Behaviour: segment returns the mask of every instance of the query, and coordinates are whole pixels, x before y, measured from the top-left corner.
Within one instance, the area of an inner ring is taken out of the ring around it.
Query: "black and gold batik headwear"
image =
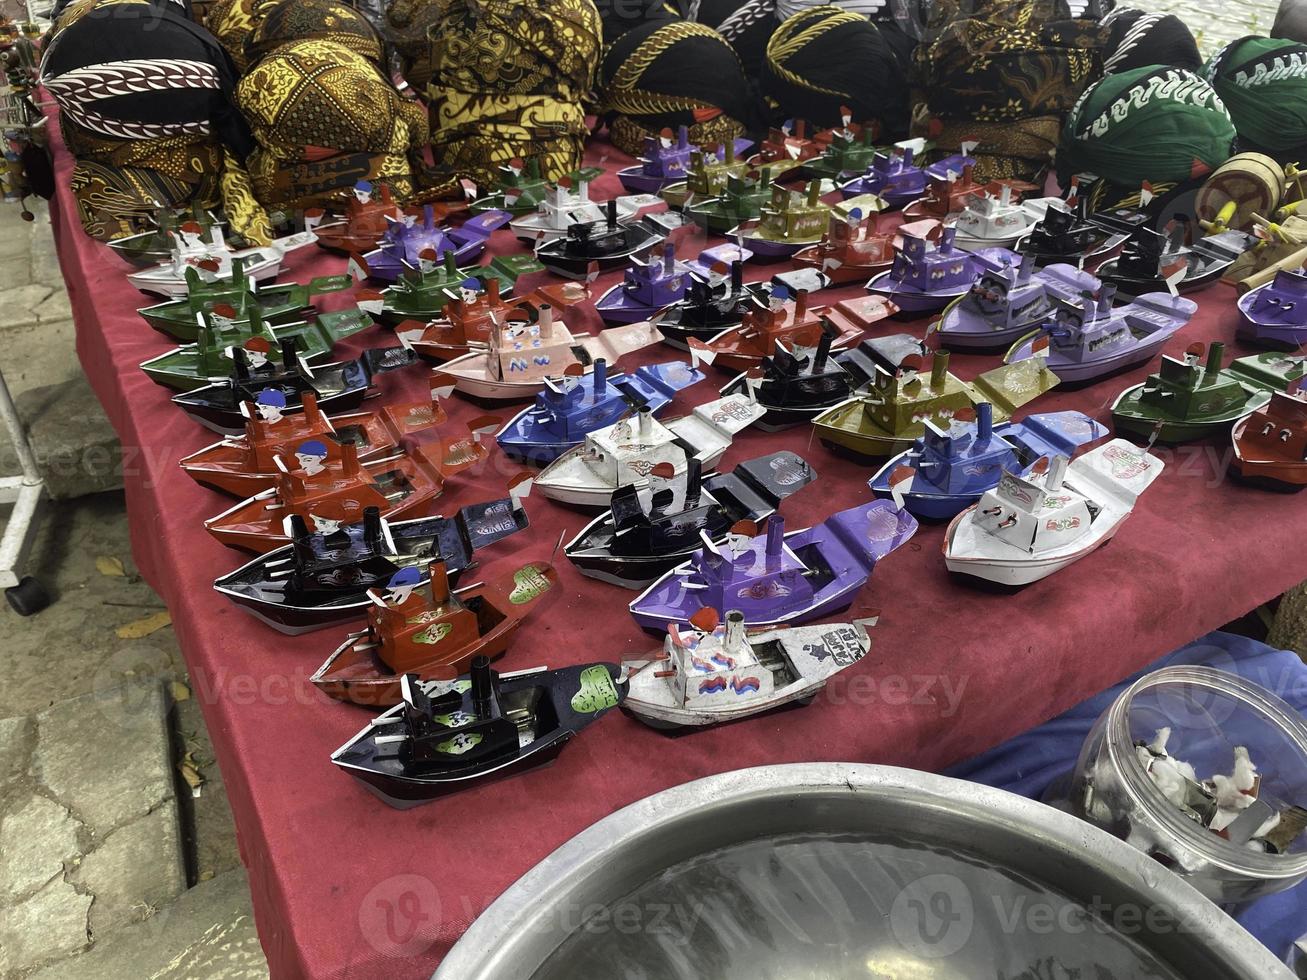
[[[762,84],[764,96],[775,102],[783,116],[805,120],[819,126],[833,126],[841,123],[843,105],[851,108],[856,121],[878,121],[885,136],[901,136],[907,125],[909,85],[900,61],[877,27],[865,16],[827,4],[802,10],[779,25],[767,45]]]
[[[345,47],[379,65],[384,61],[384,46],[381,37],[368,19],[359,11],[341,0],[258,0],[253,9],[253,28],[245,43],[245,60],[248,67],[283,44],[312,39],[330,41]]]
[[[388,184],[397,200],[423,202],[451,192],[452,182],[440,184],[429,179],[421,153],[428,137],[426,111],[417,102],[404,98],[372,60],[336,42],[312,39],[282,44],[250,68],[237,86],[236,101],[251,125],[257,144],[248,161],[248,170],[258,199],[267,206],[283,209],[328,207],[347,201],[360,180]]]
[[[664,128],[688,127],[691,141],[698,144],[721,144],[739,137],[758,120],[754,94],[735,53],[717,32],[701,24],[677,20],[647,24],[627,32],[606,50],[600,70],[600,97],[602,110],[609,114],[608,126],[613,144],[630,155],[642,153],[646,138],[657,135]]]
[[[269,240],[267,221],[244,180],[240,162],[254,145],[248,128],[232,103],[236,72],[213,36],[168,5],[139,0],[101,0],[93,5],[70,4],[56,25],[45,48],[41,82],[60,107],[60,123],[66,145],[76,160],[71,179],[81,222],[88,235],[105,240],[132,234],[149,225],[158,207],[223,206],[233,230],[255,244]]]
[[[776,12],[777,0],[701,0],[695,19],[717,30],[736,52],[748,78],[756,84],[760,81],[767,44],[777,25]]]
[[[580,165],[587,130],[583,102],[591,92],[600,57],[602,30],[599,15],[592,0],[435,0],[439,15],[429,34],[432,46],[432,79],[429,89],[433,146],[438,166],[481,183],[494,182],[501,166],[515,159],[539,158],[542,175],[553,180],[574,170]]]
[[[245,45],[255,26],[254,11],[260,0],[216,0],[208,8],[204,22],[206,27],[215,37],[230,57],[239,72],[243,72],[248,65],[245,52]]]

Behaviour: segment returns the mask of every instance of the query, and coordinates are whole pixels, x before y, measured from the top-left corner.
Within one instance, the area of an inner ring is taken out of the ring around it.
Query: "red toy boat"
[[[504,653],[524,618],[537,606],[539,597],[552,592],[559,579],[556,570],[547,562],[531,563],[493,581],[451,592],[443,560],[436,560],[429,565],[430,590],[422,590],[417,568],[402,569],[391,578],[386,590],[369,590],[368,629],[350,635],[310,678],[326,695],[340,700],[368,706],[388,706],[401,701],[400,678],[406,674],[416,674],[422,680],[452,680],[467,672],[473,658],[482,655],[493,661]]]
[[[826,274],[834,285],[866,280],[875,274],[889,268],[894,258],[894,232],[876,232],[874,215],[863,219],[856,209],[846,219],[833,211],[830,217],[829,228],[821,242],[801,249],[792,258],[796,265],[814,268]]]
[[[476,294],[464,289],[459,298],[452,299],[445,305],[443,317],[424,324],[414,320],[403,321],[395,330],[405,337],[418,355],[430,361],[443,362],[465,355],[476,345],[484,346],[489,344],[493,327],[497,323],[501,325],[511,320],[535,322],[542,306],[565,309],[589,298],[586,284],[576,282],[554,283],[542,287],[523,297],[506,301],[501,298],[497,280],[489,279],[484,292]]]
[[[967,198],[972,195],[986,193],[998,198],[1004,186],[1010,187],[1012,203],[1019,201],[1022,194],[1038,190],[1036,185],[1021,180],[996,180],[984,185],[973,180],[971,164],[963,167],[962,174],[951,179],[937,176],[931,176],[925,195],[903,208],[904,219],[911,221],[929,218],[943,220],[964,210]]]
[[[877,295],[862,295],[838,302],[822,311],[822,317],[831,321],[840,336],[851,334],[860,335],[873,324],[893,316],[899,312],[899,307],[887,298]]]
[[[389,185],[381,184],[379,200],[374,197],[372,184],[363,180],[354,187],[354,199],[350,201],[342,218],[326,221],[313,229],[320,247],[337,252],[361,254],[375,249],[388,227],[387,219],[399,219],[403,213],[401,208],[393,202]]]
[[[206,529],[221,543],[261,554],[290,543],[290,535],[285,529],[286,518],[295,515],[302,517],[314,533],[329,534],[361,519],[365,509],[377,506],[385,519],[395,521],[428,515],[431,504],[442,494],[446,473],[441,461],[451,454],[446,450],[435,460],[421,445],[364,465],[359,462],[357,447],[351,442],[340,445],[338,461],[329,461],[325,440],[313,440],[295,447],[294,456],[300,465],[293,470],[284,455],[273,458],[278,470],[274,485],[205,522]],[[499,427],[496,419],[493,429],[488,423],[474,432],[470,445],[463,446],[455,455],[462,469],[488,456],[488,449],[480,442],[483,433]]]
[[[1262,481],[1285,488],[1300,489],[1307,484],[1307,403],[1299,394],[1276,391],[1267,404],[1236,422],[1232,431],[1234,454],[1232,467],[1239,476],[1252,482]]]
[[[246,420],[245,436],[224,439],[180,460],[180,466],[199,484],[243,499],[274,486],[278,472],[274,459],[292,454],[297,446],[317,440],[325,446],[328,460],[339,463],[344,442],[354,445],[360,463],[395,454],[404,436],[444,423],[447,417],[434,392],[431,401],[385,406],[379,410],[350,413],[328,418],[318,409],[316,393],[305,392],[302,412],[287,416],[251,402],[243,402],[240,409]]]
[[[755,305],[746,310],[741,325],[723,331],[706,343],[691,339],[690,349],[701,359],[726,369],[739,372],[748,371],[776,352],[778,343],[793,352],[801,348],[815,349],[820,341],[823,326],[821,318],[808,310],[806,293],[800,290],[795,299],[790,300],[787,287],[779,285],[773,288],[767,306]],[[832,338],[832,350],[842,349],[861,337],[861,329],[842,328]]]
[[[823,153],[830,140],[829,135],[825,141],[806,138],[806,123],[800,119],[792,127],[770,128],[767,136],[760,145],[759,152],[749,159],[749,163],[754,166],[771,165],[781,165],[788,168],[793,168],[802,162],[816,157]]]

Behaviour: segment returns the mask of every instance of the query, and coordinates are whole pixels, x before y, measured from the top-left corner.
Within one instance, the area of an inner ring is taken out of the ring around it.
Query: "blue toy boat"
[[[546,379],[546,390],[537,396],[535,403],[512,418],[496,436],[504,454],[542,466],[551,463],[568,450],[584,442],[587,434],[615,423],[638,407],[646,406],[655,414],[668,405],[676,393],[704,379],[704,374],[684,362],[676,361],[640,367],[630,373],[607,374],[605,360],[597,359],[589,376],[577,373],[558,379]]]
[[[1107,435],[1108,429],[1077,410],[1031,415],[1021,422],[1010,422],[993,427],[991,403],[977,403],[973,418],[964,418],[969,412],[956,413],[947,431],[926,420],[924,434],[910,449],[892,458],[867,482],[877,497],[893,499],[892,478],[898,485],[906,509],[919,518],[947,520],[971,505],[987,491],[996,488],[1005,470],[1023,478],[1041,457],[1072,456],[1076,449]],[[910,483],[902,484],[894,476],[902,466],[914,471]]]

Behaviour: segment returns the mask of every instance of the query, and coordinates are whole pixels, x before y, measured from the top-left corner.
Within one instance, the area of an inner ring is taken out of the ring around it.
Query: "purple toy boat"
[[[916,519],[890,501],[876,500],[832,515],[819,525],[786,534],[780,514],[770,517],[765,535],[751,536],[751,529],[737,525],[721,547],[708,541],[690,560],[667,572],[629,605],[633,616],[644,629],[661,633],[672,623],[685,624],[702,606],[716,608],[721,616],[727,607],[743,612],[746,626],[793,625],[847,608],[871,574],[877,562],[909,539],[917,529]]]
[[[947,180],[950,174],[956,175],[962,174],[967,167],[975,168],[976,158],[966,154],[953,154],[926,166],[924,171],[928,179],[932,178]]]
[[[675,260],[675,245],[667,241],[663,246],[660,260],[655,260],[652,248],[644,257],[634,256],[624,274],[623,282],[607,290],[595,303],[595,307],[606,324],[629,324],[649,319],[661,309],[684,298],[688,285],[690,269],[684,264]]]
[[[1050,318],[1055,311],[1056,300],[1094,294],[1100,284],[1095,277],[1066,264],[1053,264],[1035,273],[1035,255],[1020,256],[1020,266],[996,263],[987,258],[980,257],[982,271],[966,295],[949,307],[942,317],[938,331],[941,342],[952,349],[982,349],[1007,346]]]
[[[414,215],[406,215],[401,219],[388,219],[389,225],[377,248],[364,256],[370,278],[393,283],[406,271],[419,268],[421,254],[429,249],[435,252],[437,260],[443,260],[446,253],[452,252],[459,266],[469,264],[481,255],[492,232],[508,223],[512,216],[506,211],[490,210],[469,218],[457,229],[440,227],[435,222],[433,206],[427,204],[420,222]]]
[[[1058,300],[1054,318],[1039,330],[1016,342],[1004,358],[1009,363],[1037,356],[1046,356],[1047,367],[1065,384],[1088,381],[1151,360],[1168,339],[1186,324],[1198,307],[1193,301],[1164,292],[1148,293],[1117,309],[1111,309],[1116,289],[1108,283],[1099,289],[1097,302],[1088,297]]]
[[[875,194],[883,198],[889,208],[901,207],[925,193],[928,178],[925,170],[913,165],[913,149],[907,148],[903,152],[890,155],[879,154],[874,158],[872,166],[866,174],[852,179],[839,186],[844,200],[864,194]]]
[[[669,184],[685,180],[691,154],[701,149],[688,141],[688,128],[682,125],[674,137],[671,128],[664,128],[658,137],[646,137],[644,152],[639,164],[619,170],[617,175],[625,190],[631,194],[655,194]],[[739,138],[734,141],[735,155],[741,158],[752,144],[750,140]]]
[[[1016,253],[1000,248],[990,248],[967,253],[954,245],[955,228],[945,227],[936,246],[923,239],[904,234],[902,247],[894,259],[891,269],[872,278],[867,284],[868,291],[888,298],[904,313],[929,312],[940,309],[967,293],[972,284],[985,269],[1005,264],[1016,265],[1020,260]]]
[[[1271,282],[1248,292],[1239,299],[1238,305],[1241,315],[1238,336],[1265,346],[1297,350],[1307,339],[1307,274],[1293,271],[1278,271]]]

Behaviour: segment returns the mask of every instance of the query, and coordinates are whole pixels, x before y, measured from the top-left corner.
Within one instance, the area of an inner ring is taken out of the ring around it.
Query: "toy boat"
[[[280,273],[282,260],[288,252],[313,243],[316,239],[312,233],[304,232],[276,240],[272,244],[233,251],[227,247],[222,235],[221,225],[210,225],[207,242],[203,239],[201,227],[193,222],[187,222],[174,234],[175,244],[169,260],[128,274],[128,280],[140,291],[169,298],[179,298],[187,295],[192,280],[189,274],[192,269],[201,281],[220,282],[231,276],[234,263],[240,261],[246,279],[257,282],[270,281]]]
[[[1097,275],[1106,284],[1115,285],[1119,295],[1131,298],[1155,291],[1186,291],[1202,287],[1219,279],[1243,250],[1234,251],[1222,238],[1199,239],[1187,247],[1183,244],[1184,226],[1177,222],[1168,238],[1145,226],[1134,229],[1118,256],[1105,261],[1097,268]]]
[[[493,280],[506,295],[511,293],[518,279],[523,276],[543,271],[544,267],[531,255],[495,256],[487,266],[459,267],[452,251],[446,252],[443,261],[436,258],[432,249],[419,257],[419,266],[407,270],[390,286],[383,290],[383,304],[378,319],[392,327],[410,319],[424,321],[439,317],[450,300],[458,296],[461,288],[471,279],[478,281],[477,289],[483,289]]]
[[[656,490],[630,484],[612,492],[610,508],[590,522],[565,548],[565,553],[582,574],[628,589],[641,588],[692,556],[706,538],[721,545],[739,522],[760,522],[775,512],[781,502],[815,480],[818,473],[797,454],[782,451],[738,464],[731,472],[702,477],[699,459],[690,457],[684,475]]]
[[[849,606],[871,575],[877,562],[911,538],[917,528],[916,519],[890,501],[878,500],[833,514],[819,525],[785,534],[782,514],[771,515],[764,535],[733,534],[722,547],[708,541],[687,561],[663,575],[629,604],[632,615],[641,627],[661,633],[670,624],[685,625],[700,607],[712,608],[722,615],[724,605],[743,614],[745,626],[791,625],[836,612]]]
[[[586,664],[550,671],[543,669],[498,675],[484,657],[474,658],[468,678],[452,682],[421,682],[412,674],[401,678],[402,702],[376,718],[330,757],[332,762],[360,781],[371,792],[393,808],[407,809],[450,794],[479,782],[515,775],[551,763],[578,732],[621,702],[627,692],[616,664]]]
[[[856,346],[836,355],[835,361],[850,377],[850,384],[854,391],[870,388],[880,369],[895,374],[907,369],[904,364],[912,364],[911,370],[919,371],[922,359],[933,352],[923,340],[911,334],[902,333],[866,338]]]
[[[1011,186],[1004,184],[996,195],[987,191],[970,196],[954,224],[956,230],[955,243],[957,247],[972,250],[988,248],[1004,248],[1012,246],[1035,225],[1037,218],[1013,198]]]
[[[1126,441],[1116,438],[1076,459],[1068,467],[1065,456],[1055,457],[1044,473],[1031,473],[1024,477],[1005,472],[995,488],[985,492],[979,502],[956,516],[947,529],[944,547],[945,564],[952,573],[1015,587],[1035,582],[1090,554],[1111,539],[1132,511],[1139,495],[1156,479],[1163,467],[1163,461]]]
[[[401,677],[414,674],[419,680],[452,679],[467,673],[473,660],[479,657],[492,661],[503,655],[524,619],[538,606],[541,595],[556,595],[557,571],[547,562],[530,563],[492,581],[452,592],[442,559],[430,562],[426,589],[417,585],[421,578],[416,568],[401,569],[384,588],[369,590],[368,629],[349,635],[313,675],[310,680],[329,697],[356,704],[383,708],[401,701]]]
[[[871,647],[867,627],[875,624],[875,619],[822,625],[747,632],[742,611],[731,609],[719,626],[717,612],[709,607],[691,617],[691,630],[670,629],[663,646],[640,661],[627,663],[628,694],[622,710],[653,729],[675,730],[727,723],[793,704],[806,704],[822,690],[830,676],[860,661]]]
[[[371,182],[361,181],[355,184],[353,199],[349,201],[342,219],[319,223],[312,230],[319,246],[330,251],[361,254],[376,248],[387,230],[389,222],[402,220],[403,211],[393,200],[389,185],[381,183],[379,199],[372,197],[375,189]]]
[[[855,209],[845,217],[832,212],[829,217],[827,230],[819,243],[801,248],[791,258],[797,266],[817,269],[830,277],[832,284],[841,284],[862,281],[891,267],[895,254],[893,233],[876,231],[874,217],[864,218],[860,209]]]
[[[755,224],[747,223],[732,230],[730,234],[740,236],[759,258],[776,259],[791,256],[802,247],[818,243],[827,229],[831,214],[831,209],[820,201],[820,182],[814,181],[807,185],[805,193],[773,185],[770,201],[761,205],[759,221]]]
[[[1279,270],[1270,283],[1247,292],[1237,300],[1241,318],[1237,333],[1241,337],[1261,345],[1296,351],[1307,341],[1307,275],[1300,271]]]
[[[574,224],[592,222],[605,222],[607,207],[590,201],[587,181],[574,182],[565,176],[555,185],[549,188],[535,210],[515,218],[509,223],[517,239],[539,246],[568,234],[569,228]],[[658,198],[651,195],[636,195],[615,198],[616,217],[620,222],[630,219],[642,208],[658,203]]]
[[[471,263],[481,255],[492,232],[508,223],[511,216],[506,211],[486,211],[467,219],[459,228],[453,229],[437,224],[433,205],[426,205],[421,218],[407,213],[398,219],[386,218],[388,225],[376,248],[363,254],[368,277],[379,282],[394,283],[407,271],[421,268],[422,254],[429,251],[434,253],[434,260],[439,261],[450,252],[458,265]]]
[[[316,531],[327,533],[359,518],[367,507],[378,507],[384,519],[395,520],[424,515],[443,491],[444,475],[437,459],[430,458],[421,445],[366,464],[359,463],[358,448],[349,441],[338,445],[336,458],[331,458],[325,441],[313,440],[294,447],[294,460],[280,454],[273,459],[277,469],[273,486],[204,521],[205,528],[219,543],[263,554],[290,542],[284,523],[286,516],[299,515]],[[478,444],[480,460],[489,453]]]
[[[675,259],[675,246],[669,242],[664,244],[660,258],[655,258],[655,250],[645,257],[633,256],[621,283],[610,288],[595,303],[595,308],[606,323],[622,324],[648,320],[664,308],[683,299],[688,288],[689,268]]]
[[[1204,438],[1228,430],[1235,420],[1266,405],[1275,390],[1286,390],[1290,381],[1303,377],[1303,361],[1267,355],[1238,359],[1223,370],[1224,343],[1214,342],[1206,347],[1200,342],[1191,345],[1183,360],[1163,354],[1159,371],[1142,383],[1126,389],[1117,398],[1111,409],[1116,430],[1172,444]],[[1206,352],[1206,364],[1199,363]]]
[[[742,224],[758,218],[762,214],[762,209],[773,194],[773,170],[765,167],[761,171],[727,178],[725,186],[718,196],[689,203],[684,208],[685,215],[710,234],[725,236]],[[744,242],[737,238],[742,248]]]
[[[604,207],[603,221],[583,221],[570,224],[565,235],[543,243],[536,248],[536,258],[553,274],[576,280],[586,280],[594,274],[618,269],[637,254],[652,248],[666,238],[667,230],[648,218],[630,223],[618,222],[617,201],[609,200]]]
[[[820,141],[806,136],[807,129],[805,120],[787,121],[783,126],[770,128],[766,137],[760,145],[759,152],[749,159],[749,163],[755,168],[769,166],[776,177],[822,155],[830,140]]]
[[[451,379],[456,389],[473,398],[491,401],[517,401],[530,399],[544,390],[546,378],[562,378],[573,364],[588,372],[595,361],[602,358],[612,365],[625,355],[658,342],[662,336],[655,327],[645,322],[607,328],[597,335],[573,335],[564,324],[554,322],[552,307],[546,305],[539,308],[538,322],[532,324],[516,321],[503,325],[493,323],[486,350],[475,350],[446,362],[439,371]]]
[[[180,391],[188,391],[209,384],[211,379],[226,376],[232,368],[231,351],[256,336],[264,338],[271,347],[279,348],[284,339],[293,340],[299,355],[307,364],[319,361],[329,355],[336,343],[373,326],[372,318],[357,308],[321,318],[312,314],[307,321],[269,326],[263,320],[257,305],[251,306],[244,321],[239,321],[237,311],[227,304],[220,304],[198,314],[201,323],[195,343],[182,345],[142,362],[140,367],[155,383]]]
[[[396,336],[413,347],[418,355],[429,361],[443,362],[488,346],[495,325],[537,323],[544,308],[565,308],[588,298],[588,289],[579,283],[550,283],[522,297],[506,300],[501,297],[498,279],[490,278],[483,283],[479,280],[464,280],[456,293],[451,292],[442,315],[424,324],[415,320],[406,320],[396,326]]]
[[[1087,219],[1066,205],[1050,202],[1045,208],[1043,214],[1026,235],[1019,239],[1015,247],[1021,254],[1033,256],[1037,265],[1064,263],[1079,267],[1109,254],[1126,241],[1128,234],[1121,232],[1114,232]]]
[[[182,224],[192,222],[200,228],[202,238],[208,235],[212,226],[223,224],[212,213],[195,206],[189,212],[177,212],[170,208],[160,208],[155,211],[154,228],[140,233],[112,240],[105,243],[113,252],[133,266],[145,268],[169,261]]]
[[[597,359],[589,375],[583,375],[580,365],[574,365],[563,379],[546,379],[546,390],[537,396],[535,404],[523,410],[506,424],[497,436],[500,447],[509,456],[544,466],[583,441],[588,433],[612,424],[643,405],[656,415],[671,402],[677,392],[703,380],[703,374],[681,361],[638,367],[633,373],[609,376],[604,359]]]
[[[540,160],[536,156],[525,161],[516,157],[506,165],[499,167],[500,179],[499,186],[493,192],[472,201],[470,208],[474,213],[504,210],[516,217],[534,213],[555,185],[541,177]],[[603,171],[599,168],[584,168],[566,174],[570,186],[581,186],[601,175]]]
[[[865,194],[878,194],[890,208],[899,208],[925,193],[928,177],[922,168],[913,165],[914,149],[908,148],[888,154],[876,154],[869,169],[862,175],[848,180],[839,186],[840,193],[845,199]]]
[[[746,373],[738,376],[721,389],[721,395],[746,394],[753,388],[758,402],[767,411],[757,426],[766,431],[777,431],[810,421],[825,410],[849,398],[853,392],[852,378],[830,355],[834,329],[822,329],[815,351],[792,350],[779,344],[775,351],[762,361],[763,378],[758,383]]]
[[[435,557],[443,560],[450,579],[474,565],[474,552],[526,528],[529,522],[517,496],[462,507],[453,517],[430,517],[389,524],[382,519],[378,508],[365,509],[361,523],[346,525],[330,534],[311,532],[303,519],[290,518],[292,544],[260,557],[215,581],[214,588],[251,614],[281,632],[294,635],[366,618],[369,601],[367,590],[384,587],[401,568],[414,567],[424,571]]]
[[[987,191],[988,185],[973,180],[973,165],[964,165],[960,171],[949,170],[941,174],[927,172],[927,185],[923,195],[903,208],[904,220],[919,220],[928,217],[943,221],[959,214],[965,207],[970,196]]]
[[[733,144],[727,144],[722,150],[692,151],[684,180],[668,184],[659,192],[659,196],[672,210],[682,210],[705,201],[716,198],[724,192],[731,178],[741,178],[751,171],[751,165],[737,155]]]
[[[379,410],[326,417],[319,409],[315,393],[308,391],[302,394],[302,412],[283,415],[277,394],[261,393],[259,402],[243,402],[240,409],[245,420],[245,435],[221,440],[180,460],[179,465],[199,484],[244,499],[276,485],[278,470],[274,459],[291,456],[302,443],[319,442],[330,460],[339,461],[343,443],[354,444],[360,462],[366,463],[395,454],[406,436],[443,423],[447,418],[434,393],[431,401],[382,406]],[[444,472],[454,472],[476,450],[469,439],[446,445],[441,467]]]
[[[803,166],[803,174],[811,179],[837,181],[865,172],[872,164],[877,150],[874,144],[874,134],[871,127],[864,127],[860,134],[847,130],[834,132],[829,142],[818,156],[808,159]]]
[[[686,298],[664,310],[652,322],[662,335],[665,343],[682,350],[689,350],[689,339],[695,339],[706,342],[725,330],[741,323],[745,313],[764,293],[755,285],[743,285],[742,266],[739,261],[731,263],[729,277],[719,280],[692,275],[688,284]]]
[[[566,452],[539,473],[534,486],[548,498],[581,507],[600,508],[607,506],[614,492],[628,485],[645,486],[651,482],[673,480],[686,472],[691,458],[696,458],[702,470],[711,470],[730,446],[734,435],[763,416],[763,408],[746,396],[728,396],[695,407],[691,414],[661,424],[647,408],[640,408],[635,416],[586,434],[584,443]],[[663,477],[653,473],[662,462],[670,465],[670,473],[662,467]]]
[[[876,365],[871,383],[864,391],[816,417],[812,422],[819,438],[828,445],[860,457],[890,456],[906,450],[924,434],[924,423],[928,420],[943,428],[959,410],[971,410],[977,402],[988,401],[994,406],[994,417],[1001,421],[1009,418],[1013,410],[1054,387],[1059,381],[1039,358],[1003,366],[979,375],[974,382],[966,384],[947,372],[948,352],[936,351],[928,377],[917,376],[920,357],[907,356],[897,374]]]
[[[1103,284],[1097,291],[1097,302],[1090,296],[1058,300],[1052,318],[1038,330],[1018,340],[1005,355],[1005,362],[1011,363],[1037,356],[1045,357],[1049,369],[1064,383],[1079,383],[1098,378],[1150,360],[1172,336],[1184,326],[1198,309],[1194,302],[1165,292],[1149,293],[1113,310],[1114,286]]]
[[[692,353],[699,358],[724,369],[739,372],[749,370],[776,353],[781,344],[791,352],[815,350],[828,330],[832,349],[843,349],[861,338],[861,329],[840,329],[832,320],[824,320],[808,310],[806,293],[801,292],[791,300],[788,289],[777,285],[771,292],[766,305],[756,303],[745,311],[741,325],[724,331],[705,343],[692,339],[689,343]]]
[[[982,401],[971,411],[959,410],[945,427],[926,421],[924,434],[909,450],[890,459],[867,483],[878,498],[894,498],[896,488],[906,508],[918,518],[947,519],[974,503],[985,492],[997,486],[1004,471],[1026,479],[1041,457],[1072,456],[1080,447],[1106,436],[1109,430],[1081,412],[1069,411],[1028,415],[1024,420],[994,426],[992,406]],[[911,471],[905,482],[900,468]]]
[[[1036,272],[1034,256],[1024,255],[1017,266],[995,262],[983,256],[978,257],[981,272],[966,294],[946,309],[937,332],[942,344],[953,349],[986,349],[1007,346],[1053,316],[1058,301],[1093,295],[1100,283],[1095,277],[1070,265],[1054,264]]]
[[[280,391],[285,401],[284,412],[300,411],[304,391],[314,392],[320,410],[331,413],[357,408],[372,389],[375,374],[413,364],[416,358],[411,349],[402,346],[367,350],[357,360],[328,363],[311,368],[299,360],[294,340],[282,340],[280,368],[267,358],[267,342],[256,338],[234,350],[232,371],[227,378],[174,396],[172,401],[203,426],[225,434],[240,434],[245,428],[240,406],[244,401],[257,401],[258,394],[266,389]]]
[[[315,277],[307,284],[257,284],[246,276],[242,261],[236,261],[228,278],[211,281],[202,280],[197,270],[186,270],[188,289],[185,297],[141,308],[137,311],[152,328],[183,342],[197,341],[200,322],[198,315],[218,305],[229,305],[237,311],[233,326],[249,328],[249,310],[256,308],[265,324],[274,325],[300,320],[312,309],[312,296],[349,289],[354,283],[349,275]],[[323,323],[335,314],[320,314]]]
[[[902,250],[894,257],[890,270],[873,277],[867,284],[868,291],[889,298],[905,313],[928,312],[941,309],[953,300],[966,294],[974,281],[986,267],[981,258],[1000,264],[1016,264],[1020,261],[1013,252],[998,248],[966,253],[955,246],[955,228],[945,226],[934,246],[925,239],[903,233]]]
[[[675,135],[670,128],[664,128],[657,137],[646,137],[644,153],[638,164],[618,171],[617,175],[624,189],[631,194],[656,194],[668,185],[685,180],[691,157],[699,148],[688,142],[688,128],[682,125]],[[743,138],[734,139],[733,151],[735,155],[743,154],[752,142]]]
[[[1234,455],[1231,465],[1233,472],[1246,481],[1282,489],[1300,490],[1307,482],[1307,404],[1297,392],[1274,391],[1265,405],[1237,421],[1232,430]]]

